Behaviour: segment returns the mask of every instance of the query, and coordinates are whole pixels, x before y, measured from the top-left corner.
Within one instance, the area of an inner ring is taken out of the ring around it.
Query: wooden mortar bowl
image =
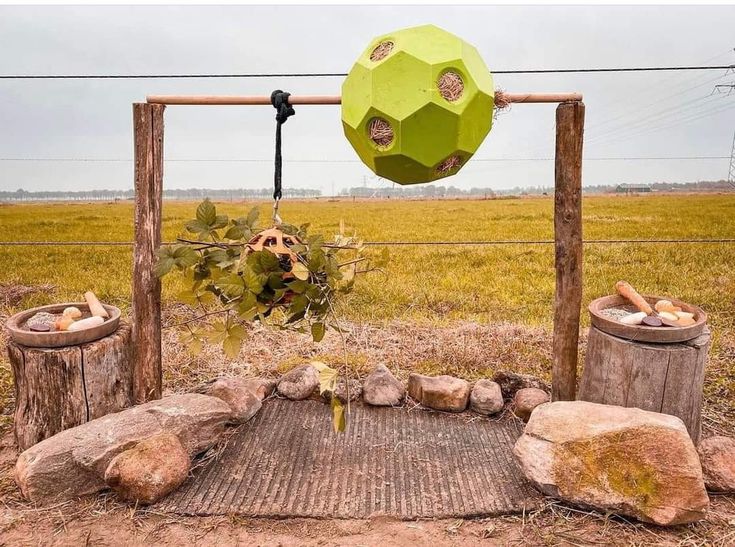
[[[56,304],[38,307],[17,313],[7,320],[6,326],[12,340],[17,343],[28,347],[51,348],[78,345],[94,341],[114,333],[118,329],[121,313],[117,307],[102,304],[110,316],[102,325],[78,331],[33,332],[26,328],[25,324],[35,313],[44,312],[60,315],[66,307],[75,306],[82,312],[82,319],[91,316],[88,304],[84,303],[68,303]]]
[[[700,308],[672,298],[656,296],[642,295],[645,300],[653,307],[658,300],[669,300],[676,306],[681,307],[683,311],[694,314],[695,324],[684,327],[651,327],[643,325],[627,325],[601,314],[601,310],[612,308],[619,308],[628,309],[632,313],[640,311],[624,297],[617,295],[611,295],[596,299],[589,304],[589,311],[592,325],[604,332],[614,336],[633,341],[660,343],[674,343],[687,341],[695,338],[703,332],[706,325],[707,317],[706,313]]]

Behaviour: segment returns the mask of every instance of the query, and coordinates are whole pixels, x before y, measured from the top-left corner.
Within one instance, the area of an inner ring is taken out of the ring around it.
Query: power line
[[[641,128],[630,133],[614,136],[601,137],[601,139],[592,143],[597,146],[614,142],[624,137],[627,140],[636,137],[669,129],[683,125],[688,125],[731,109],[735,107],[735,103],[717,105],[713,108],[698,111],[673,122],[667,120],[664,125],[654,125],[653,127]]]
[[[584,157],[583,161],[669,161],[714,160],[729,159],[730,155],[720,156],[639,156],[617,157],[606,156],[594,157]],[[135,160],[128,158],[80,158],[16,157],[0,158],[0,162],[16,162],[81,163],[131,163]],[[174,162],[195,163],[199,162],[208,163],[273,163],[273,158],[193,158],[189,159],[177,158],[164,159],[165,162]],[[474,162],[513,162],[536,161],[555,161],[554,157],[510,157],[506,158],[477,158],[470,160]],[[359,160],[319,159],[284,159],[283,161],[289,163],[343,163],[352,164],[363,163]]]
[[[734,104],[714,95],[709,95],[704,97],[697,97],[658,111],[620,126],[606,129],[591,135],[586,135],[586,143],[590,144],[602,141],[614,141],[619,138],[627,138],[630,134],[650,130],[673,123],[677,124],[687,120],[695,119],[699,116],[713,111],[726,110]]]
[[[254,78],[307,78],[330,77],[345,77],[348,73],[326,72],[324,73],[237,73],[215,74],[84,74],[56,75],[45,74],[37,75],[0,75],[0,79],[12,80],[55,79],[231,79]],[[735,65],[712,65],[708,66],[677,66],[589,68],[501,70],[493,71],[493,74],[541,74],[564,73],[603,73],[636,72],[685,71],[699,71],[735,69]]]

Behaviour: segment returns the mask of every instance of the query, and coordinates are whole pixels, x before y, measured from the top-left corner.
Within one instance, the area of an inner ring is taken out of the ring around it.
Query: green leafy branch
[[[307,226],[279,225],[281,231],[296,237],[301,243],[291,246],[298,259],[294,262],[269,250],[255,251],[247,244],[260,230],[258,226],[258,209],[254,208],[244,217],[232,218],[218,213],[215,205],[207,198],[196,208],[196,218],[185,223],[185,230],[191,237],[180,237],[177,244],[161,247],[155,269],[157,275],[162,277],[173,272],[183,276],[188,287],[177,296],[181,301],[199,310],[200,315],[177,325],[184,328],[181,340],[195,351],[200,351],[204,342],[220,344],[230,358],[236,357],[247,334],[246,324],[255,321],[310,334],[316,342],[323,340],[328,328],[336,326],[333,300],[352,291],[357,274],[378,269],[387,262],[387,254],[368,256],[360,240],[346,234],[343,223],[333,241],[326,241],[321,235],[309,235]]]

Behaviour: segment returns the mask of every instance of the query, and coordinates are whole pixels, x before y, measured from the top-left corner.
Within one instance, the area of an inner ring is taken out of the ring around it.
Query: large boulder
[[[577,504],[624,515],[660,525],[671,525],[692,522],[703,518],[709,503],[696,450],[682,421],[677,417],[630,408],[575,401],[550,403],[539,406],[533,413],[514,449],[525,475],[545,494]]]
[[[445,375],[433,377],[413,373],[409,375],[408,392],[410,397],[419,402],[424,406],[437,410],[452,412],[462,412],[467,408],[470,392],[470,384],[462,379]]]
[[[735,493],[735,439],[723,436],[714,436],[701,441],[698,447],[705,482],[707,489],[713,492],[728,493]]]
[[[529,388],[537,388],[549,392],[549,386],[540,379],[534,376],[505,371],[497,371],[493,376],[493,380],[498,383],[506,400],[511,400],[520,389]]]
[[[112,459],[147,438],[163,433],[172,433],[177,437],[188,454],[192,456],[216,444],[232,414],[230,407],[221,399],[200,394],[173,395],[99,418],[59,433],[37,444],[21,453],[15,467],[15,477],[23,495],[33,503],[45,503],[63,500],[94,493],[105,488],[104,475]]]
[[[319,377],[316,368],[308,364],[305,364],[294,368],[282,377],[277,385],[277,389],[278,393],[292,400],[303,400],[309,398],[319,386]]]
[[[513,413],[527,423],[533,411],[540,405],[546,403],[550,400],[549,395],[541,389],[529,387],[518,390],[515,394],[513,400]]]
[[[170,433],[163,433],[148,438],[113,458],[105,473],[105,482],[124,500],[145,505],[154,503],[180,486],[187,478],[191,463],[190,456],[184,448],[177,436]]]
[[[401,405],[405,397],[406,391],[404,386],[390,371],[385,365],[380,364],[368,375],[363,384],[363,398],[366,403],[377,406],[396,406]]]
[[[211,396],[219,398],[228,404],[232,412],[232,422],[240,424],[247,422],[251,418],[261,409],[261,402],[264,397],[267,388],[261,384],[257,385],[246,379],[234,377],[221,377],[212,382],[206,387],[205,394]],[[259,396],[262,392],[263,397]]]
[[[501,411],[504,406],[504,401],[500,386],[496,382],[486,379],[481,379],[476,382],[472,389],[470,396],[470,408],[475,412],[484,415],[492,415]]]

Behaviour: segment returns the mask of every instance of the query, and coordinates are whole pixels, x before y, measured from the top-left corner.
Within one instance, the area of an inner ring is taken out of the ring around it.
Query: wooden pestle
[[[643,297],[627,282],[621,280],[616,283],[615,288],[620,295],[627,299],[633,304],[642,312],[646,313],[646,315],[653,315],[653,309]]]
[[[89,307],[91,315],[93,316],[105,318],[109,318],[109,314],[92,291],[88,291],[84,293],[84,297]]]

